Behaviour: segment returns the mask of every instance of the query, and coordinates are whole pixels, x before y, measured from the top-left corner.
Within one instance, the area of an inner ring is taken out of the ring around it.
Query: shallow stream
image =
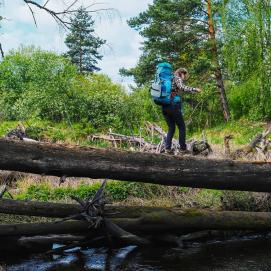
[[[143,249],[131,246],[110,251],[106,248],[92,249],[74,249],[66,252],[62,255],[52,255],[38,254],[25,256],[13,255],[0,255],[0,271],[4,270],[13,271],[60,271],[64,270],[81,271],[92,271],[96,270],[115,271],[173,271],[177,270],[192,271],[256,271],[271,271],[271,238],[267,237],[251,236],[253,237],[238,239],[233,239],[225,241],[215,241],[204,243],[192,243],[185,249],[175,248],[156,247]]]

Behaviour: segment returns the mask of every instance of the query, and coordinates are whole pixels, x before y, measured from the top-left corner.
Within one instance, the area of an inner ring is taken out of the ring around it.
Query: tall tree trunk
[[[0,44],[0,53],[2,57],[3,59],[4,57],[4,53],[1,42]]]
[[[83,73],[83,69],[82,60],[82,48],[80,48],[80,58],[79,63],[80,61],[79,66],[79,70],[81,74]]]
[[[213,57],[213,63],[215,67],[215,75],[216,79],[217,87],[220,93],[220,100],[224,116],[225,121],[229,121],[230,119],[230,113],[227,99],[224,85],[222,73],[218,58],[218,51],[217,47],[216,36],[212,14],[212,4],[211,0],[207,0],[207,4],[208,22],[210,39],[212,55]]]

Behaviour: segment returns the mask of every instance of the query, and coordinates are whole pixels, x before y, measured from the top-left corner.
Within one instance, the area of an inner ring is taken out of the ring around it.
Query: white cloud
[[[96,21],[96,34],[107,41],[108,45],[102,48],[103,59],[99,64],[102,69],[102,73],[108,74],[114,81],[123,83],[125,85],[132,82],[129,78],[124,79],[119,76],[118,72],[121,67],[129,68],[135,65],[139,57],[140,53],[139,49],[142,39],[137,32],[131,29],[126,22],[130,17],[136,16],[147,8],[148,4],[151,4],[153,0],[107,0],[105,4],[92,6],[92,8],[115,8],[119,13],[112,12],[93,14]],[[47,50],[53,50],[60,53],[66,50],[64,42],[65,34],[59,28],[53,19],[47,14],[37,9],[33,9],[37,17],[38,29],[34,25],[32,16],[29,10],[22,2],[22,0],[7,1],[2,9],[1,14],[9,19],[3,23],[2,34],[0,38],[6,53],[8,50],[18,48],[20,44],[27,45],[33,44]],[[50,8],[61,10],[64,4],[70,2],[69,0],[62,1],[54,0],[49,1]],[[95,2],[92,0],[80,0],[85,5],[89,5]]]

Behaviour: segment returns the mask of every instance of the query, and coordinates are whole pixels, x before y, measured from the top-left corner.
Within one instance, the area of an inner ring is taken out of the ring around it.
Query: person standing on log
[[[184,120],[182,112],[182,106],[181,102],[177,103],[171,103],[166,105],[162,105],[162,112],[168,126],[168,131],[165,144],[165,153],[172,154],[171,145],[172,147],[172,141],[175,131],[177,125],[179,132],[179,137],[180,153],[187,153],[186,138],[186,129]],[[198,93],[202,91],[200,88],[195,88],[184,85],[184,81],[188,78],[188,71],[184,68],[180,68],[175,71],[172,81],[171,97],[180,96],[185,92],[192,93]]]

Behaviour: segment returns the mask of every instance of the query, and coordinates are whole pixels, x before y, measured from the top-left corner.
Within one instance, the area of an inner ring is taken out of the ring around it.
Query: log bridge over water
[[[120,151],[112,149],[101,149],[85,147],[75,147],[0,139],[0,170],[7,170],[63,177],[87,177],[95,179],[103,178],[124,181],[142,182],[173,186],[182,186],[186,187],[231,190],[263,192],[271,192],[271,163],[212,159],[183,156],[175,156],[136,152]],[[95,220],[99,215],[106,225],[108,230],[107,234],[117,237],[126,243],[133,243],[139,245],[148,245],[156,233],[160,232],[157,236],[174,232],[179,235],[192,231],[205,230],[271,230],[271,215],[267,213],[243,212],[215,212],[195,210],[184,211],[177,208],[153,208],[124,206],[114,207],[106,206],[102,208],[96,204],[105,204],[101,201],[102,189],[94,199],[83,202],[77,199],[80,204],[69,205],[65,204],[30,202],[26,201],[0,200],[0,213],[50,217],[69,217],[60,223],[21,224],[0,225],[0,240],[12,237],[16,246],[24,247],[27,242],[20,238],[32,238],[37,235],[47,235],[46,240],[40,237],[35,239],[38,244],[51,244],[57,240],[79,243],[91,237],[91,241],[100,237],[96,230],[90,230],[89,219],[83,219],[95,212]],[[47,234],[75,234],[75,236],[59,236],[49,239]],[[132,235],[129,231],[140,233],[145,238]],[[81,216],[75,214],[81,212]],[[30,243],[36,242],[31,239]],[[167,241],[172,239],[166,237]],[[88,241],[88,245],[93,244]],[[97,205],[99,210],[97,214]]]
[[[123,181],[127,181],[151,183],[172,186],[180,186],[198,188],[263,192],[271,192],[271,162],[255,162],[199,158],[191,156],[175,156],[138,152],[120,151],[112,149],[101,149],[85,147],[71,147],[40,143],[33,143],[18,141],[0,139],[0,169],[55,176],[80,177],[87,177],[95,179],[105,178]]]

